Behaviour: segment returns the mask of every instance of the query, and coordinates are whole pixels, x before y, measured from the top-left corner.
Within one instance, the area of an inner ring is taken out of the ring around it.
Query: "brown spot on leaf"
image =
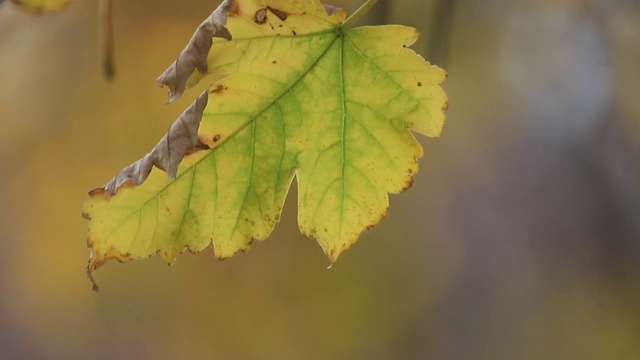
[[[228,10],[227,11],[228,16],[237,16],[239,13],[239,5],[236,0],[232,0]]]
[[[202,140],[199,136],[198,138],[198,142],[194,147],[186,149],[185,154],[186,155],[190,155],[199,151],[207,150],[211,148],[206,144]]]
[[[274,60],[273,59],[272,64],[277,64],[277,62],[278,61]]]
[[[267,7],[268,11],[269,10],[275,15],[282,21],[284,21],[287,19],[288,15],[286,12],[271,7]]]
[[[221,135],[220,134],[216,134],[213,138],[213,142],[217,142],[221,139]]]
[[[254,22],[258,24],[262,24],[266,23],[267,19],[266,13],[267,15],[267,9],[265,8],[260,8],[256,13]]]
[[[210,89],[210,94],[219,94],[223,92],[225,88],[221,85],[218,85],[215,89],[211,90]]]
[[[296,31],[292,29],[293,30],[291,30],[293,35],[297,35],[297,32]]]
[[[418,81],[417,84],[417,86],[421,87],[422,85],[422,83]]]

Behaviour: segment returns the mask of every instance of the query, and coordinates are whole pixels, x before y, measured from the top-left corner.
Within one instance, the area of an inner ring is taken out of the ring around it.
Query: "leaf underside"
[[[208,97],[195,138],[187,147],[173,150],[181,159],[173,180],[167,181],[166,175],[156,169],[141,177],[135,173],[120,174],[104,187],[93,191],[83,210],[86,217],[91,219],[88,240],[92,253],[88,267],[89,273],[111,259],[126,261],[160,253],[166,261],[173,262],[186,249],[197,253],[212,244],[217,258],[226,258],[248,248],[254,239],[265,240],[279,220],[284,200],[295,176],[298,183],[298,221],[301,232],[319,243],[332,262],[356,241],[362,232],[377,224],[388,212],[388,193],[400,193],[410,186],[418,169],[417,160],[424,152],[409,130],[429,136],[439,136],[444,122],[447,99],[439,84],[447,76],[443,70],[430,64],[408,48],[419,36],[415,29],[396,25],[343,29],[344,11],[331,10],[314,0],[228,0],[223,3],[226,17],[210,26],[229,36],[216,37],[208,53],[205,74],[192,70],[189,78],[174,68],[177,79],[164,80],[180,93],[209,74],[220,80],[209,88]],[[169,139],[163,146],[166,150],[158,159],[171,157],[173,140]]]

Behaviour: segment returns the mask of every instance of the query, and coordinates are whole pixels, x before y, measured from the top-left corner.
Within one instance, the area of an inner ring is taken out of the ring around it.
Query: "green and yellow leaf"
[[[356,241],[362,232],[378,223],[388,210],[388,194],[402,192],[411,185],[423,150],[410,131],[430,136],[439,136],[444,122],[447,97],[439,85],[447,76],[443,70],[428,63],[408,47],[416,41],[418,33],[415,29],[398,25],[352,28],[343,27],[345,12],[326,7],[316,0],[227,0],[200,28],[193,38],[204,28],[207,35],[215,37],[208,53],[206,66],[188,46],[179,59],[158,81],[169,86],[173,99],[203,77],[202,70],[220,80],[190,108],[149,155],[124,170],[103,188],[93,191],[84,208],[84,215],[91,219],[88,242],[92,252],[88,267],[89,273],[110,259],[126,261],[161,253],[167,262],[173,262],[186,248],[195,253],[212,244],[217,257],[226,258],[248,248],[254,239],[266,239],[278,221],[286,195],[294,178],[298,181],[298,221],[301,232],[319,243],[332,262]],[[167,183],[166,176],[150,165],[164,169],[174,178]],[[183,129],[195,128],[200,119],[197,135]],[[183,147],[172,149],[175,143],[181,143]]]

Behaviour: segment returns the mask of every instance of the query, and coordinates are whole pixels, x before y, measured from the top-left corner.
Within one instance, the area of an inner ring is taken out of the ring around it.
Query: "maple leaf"
[[[446,95],[438,84],[446,78],[446,72],[430,64],[408,48],[418,37],[417,29],[396,25],[350,28],[356,16],[345,20],[345,12],[313,0],[227,0],[200,26],[178,59],[157,81],[168,86],[173,100],[208,73],[219,79],[180,117],[150,154],[120,172],[106,186],[92,191],[82,213],[91,220],[88,241],[91,251],[88,274],[110,259],[126,261],[159,253],[171,264],[186,249],[197,253],[212,244],[217,258],[227,258],[242,250],[247,250],[254,239],[266,239],[279,220],[285,197],[295,176],[298,182],[298,223],[302,233],[318,242],[332,262],[356,241],[362,232],[378,223],[388,210],[388,193],[399,193],[410,187],[424,151],[409,130],[429,136],[439,136],[445,119]],[[166,171],[172,180],[168,181],[153,165]],[[373,4],[370,0],[361,10]]]

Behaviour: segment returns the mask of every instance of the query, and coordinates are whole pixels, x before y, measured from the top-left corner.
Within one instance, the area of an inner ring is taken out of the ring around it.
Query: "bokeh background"
[[[219,2],[196,0],[114,1],[116,79],[109,82],[103,78],[97,0],[73,1],[64,13],[34,15],[4,1],[0,8],[0,359],[640,359],[640,44],[640,2],[629,0],[382,0],[361,23],[401,23],[419,28],[423,35],[414,48],[450,73],[444,87],[450,98],[448,120],[441,139],[418,138],[426,150],[414,186],[405,194],[392,196],[390,216],[368,233],[331,268],[318,245],[300,236],[295,221],[295,187],[288,196],[281,223],[268,240],[229,260],[216,261],[210,248],[197,255],[185,254],[170,268],[158,258],[124,264],[111,262],[94,273],[102,291],[94,294],[85,274],[87,221],[79,215],[88,191],[108,181],[116,172],[149,151],[199,91],[194,89],[169,106],[166,91],[157,87],[154,79],[173,61],[199,23]],[[360,1],[339,0],[335,4],[353,12]]]

